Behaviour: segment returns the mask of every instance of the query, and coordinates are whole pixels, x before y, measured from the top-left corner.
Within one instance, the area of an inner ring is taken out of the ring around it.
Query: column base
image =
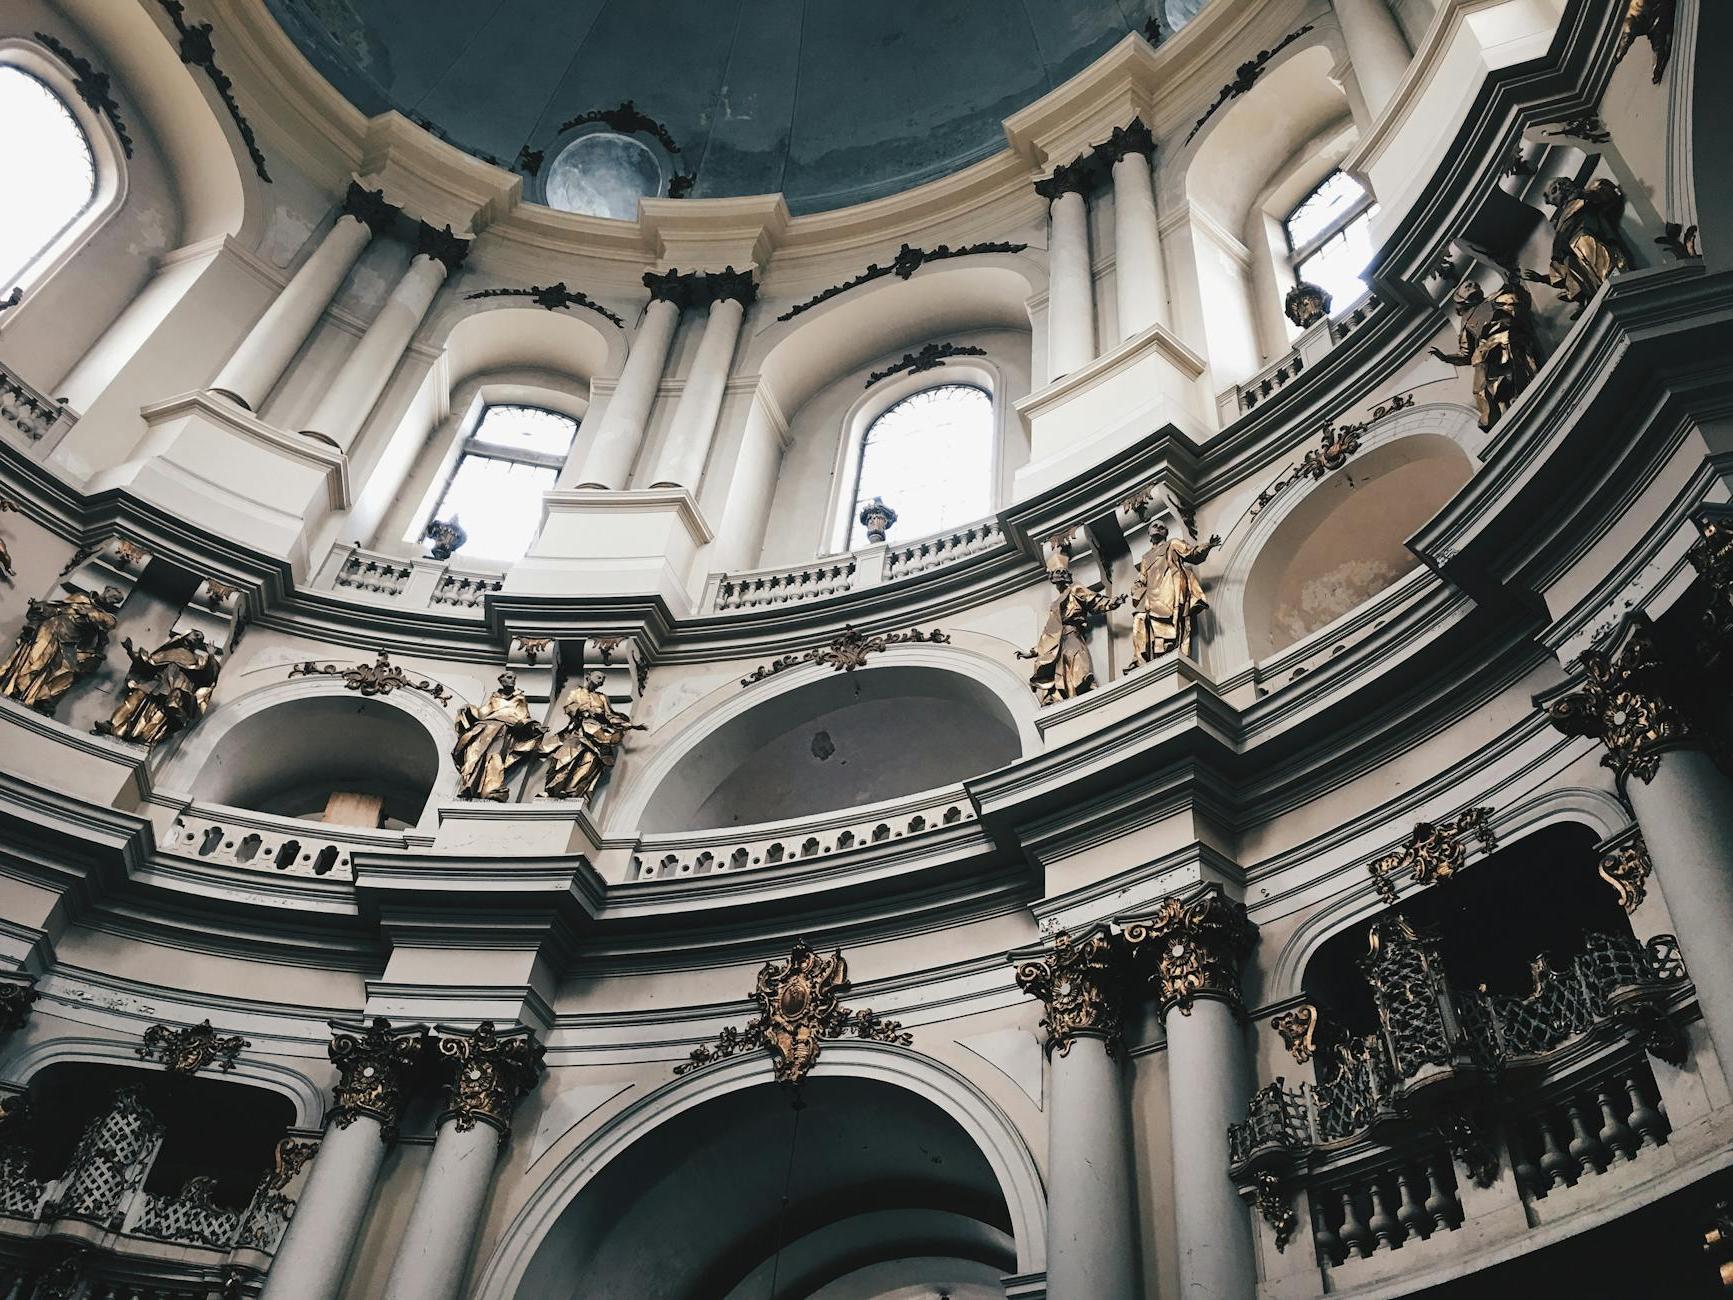
[[[689,490],[677,488],[624,491],[577,489],[549,491],[544,497],[544,519],[536,541],[506,577],[505,590],[518,595],[660,595],[677,615],[692,613],[706,576],[699,562],[714,533]]]

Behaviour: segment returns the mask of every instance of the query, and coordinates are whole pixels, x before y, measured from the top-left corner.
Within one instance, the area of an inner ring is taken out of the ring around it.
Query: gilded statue
[[[605,678],[601,672],[593,670],[585,675],[583,686],[570,692],[562,706],[568,720],[566,727],[543,743],[542,750],[552,759],[544,791],[547,797],[559,799],[587,798],[613,766],[628,731],[647,729],[614,710],[603,689]]]
[[[466,705],[457,713],[458,740],[451,754],[459,774],[458,798],[506,802],[508,795],[506,781],[512,769],[539,753],[547,728],[531,717],[527,696],[517,689],[515,674],[507,672],[498,677],[499,687],[478,709]]]
[[[1035,660],[1029,681],[1041,707],[1086,693],[1096,685],[1092,659],[1086,640],[1090,620],[1124,604],[1125,596],[1109,597],[1103,592],[1074,583],[1068,557],[1058,550],[1048,560],[1048,576],[1057,593],[1036,646],[1032,651],[1018,651],[1017,658]]]
[[[124,596],[112,585],[93,595],[67,585],[67,596],[59,600],[30,600],[15,649],[0,670],[0,693],[49,716],[74,683],[100,666]]]
[[[124,695],[108,720],[98,722],[92,731],[147,746],[154,745],[192,725],[204,715],[221,669],[221,661],[200,630],[174,634],[153,651],[140,652],[128,637],[122,643],[132,662]]]
[[[1473,389],[1481,429],[1490,429],[1536,375],[1540,362],[1532,324],[1532,303],[1526,290],[1515,279],[1508,279],[1490,299],[1480,285],[1471,279],[1458,288],[1453,298],[1459,321],[1458,351],[1448,354],[1435,347],[1430,354],[1449,365],[1474,367]]]
[[[1170,537],[1166,524],[1159,520],[1152,522],[1149,531],[1151,546],[1140,561],[1130,597],[1133,608],[1133,648],[1136,663],[1148,663],[1176,648],[1189,657],[1198,613],[1208,607],[1196,569],[1222,542],[1216,534],[1200,545]]]
[[[1571,318],[1576,319],[1603,283],[1615,273],[1631,268],[1631,256],[1619,232],[1625,199],[1617,184],[1603,178],[1582,186],[1563,176],[1554,179],[1545,190],[1544,199],[1553,209],[1554,238],[1548,273],[1524,272],[1525,279],[1552,285],[1560,291],[1561,300],[1577,304]]]

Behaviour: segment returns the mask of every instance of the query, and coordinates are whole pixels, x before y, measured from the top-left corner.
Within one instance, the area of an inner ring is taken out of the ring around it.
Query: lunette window
[[[1367,290],[1362,276],[1373,254],[1372,220],[1378,209],[1368,193],[1345,172],[1333,172],[1294,209],[1284,223],[1297,279],[1318,285],[1331,295],[1336,314],[1350,308]]]
[[[522,557],[532,542],[540,517],[542,493],[554,487],[578,431],[577,419],[541,408],[517,405],[488,405],[464,442],[460,456],[432,518],[443,521],[457,520],[468,534],[463,556],[508,563]]]
[[[96,193],[95,159],[88,136],[61,98],[44,82],[16,66],[0,65],[0,173],[20,185],[15,200],[0,204],[0,299],[8,295],[57,240],[92,207]]]
[[[993,508],[994,425],[992,398],[974,385],[948,384],[921,390],[895,403],[874,420],[863,437],[855,470],[855,488],[849,499],[850,549],[869,544],[859,518],[861,507],[879,497],[898,514],[890,540],[918,538],[985,517]]]

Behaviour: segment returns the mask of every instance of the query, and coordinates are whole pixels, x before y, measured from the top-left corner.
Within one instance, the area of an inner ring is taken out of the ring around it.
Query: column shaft
[[[1048,1300],[1095,1300],[1099,1297],[1132,1297],[1138,1295],[1135,1208],[1131,1169],[1132,1147],[1123,1067],[1100,1037],[1079,1036],[1071,1041],[1066,1054],[1054,1049],[1050,1056],[1049,1141],[1049,1222],[1047,1292]]]
[[[1190,1300],[1252,1300],[1256,1292],[1255,1255],[1248,1210],[1229,1179],[1226,1135],[1229,1124],[1244,1118],[1249,1089],[1245,1039],[1234,1008],[1223,1000],[1202,997],[1193,1003],[1188,1017],[1175,1004],[1166,1013],[1171,1145],[1174,1169],[1173,1198],[1175,1207],[1181,1292]]]
[[[1150,158],[1141,152],[1129,152],[1114,162],[1112,170],[1115,200],[1115,275],[1120,342],[1130,338],[1157,324],[1168,324],[1167,295]]]
[[[1088,242],[1086,203],[1081,193],[1067,189],[1051,198],[1050,211],[1048,323],[1048,366],[1051,379],[1057,379],[1088,364],[1095,356],[1094,302],[1093,281]]]
[[[614,392],[576,476],[577,486],[624,489],[642,445],[643,438],[681,313],[679,305],[667,298],[652,299],[623,367]]]
[[[371,1202],[379,1171],[387,1149],[378,1119],[359,1114],[345,1127],[332,1123],[327,1129],[269,1273],[261,1300],[336,1300]]]
[[[744,305],[733,297],[717,297],[712,301],[701,341],[675,411],[666,444],[658,460],[653,487],[681,486],[697,493],[712,444],[724,396],[729,370],[744,320]]]
[[[483,1122],[461,1130],[455,1117],[447,1119],[441,1126],[384,1293],[384,1300],[457,1300],[466,1274],[475,1236],[494,1173],[500,1138],[498,1130]]]
[[[1368,111],[1375,120],[1393,97],[1407,69],[1410,52],[1394,17],[1385,0],[1332,0],[1347,52]]]

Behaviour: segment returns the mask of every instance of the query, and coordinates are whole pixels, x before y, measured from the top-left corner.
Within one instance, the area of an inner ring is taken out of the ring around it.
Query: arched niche
[[[789,819],[860,806],[948,786],[1014,761],[1026,751],[1024,731],[1002,692],[1008,687],[991,674],[916,662],[880,662],[848,674],[815,667],[791,671],[783,690],[746,689],[721,709],[712,710],[668,748],[609,822],[643,834],[731,827]]]

